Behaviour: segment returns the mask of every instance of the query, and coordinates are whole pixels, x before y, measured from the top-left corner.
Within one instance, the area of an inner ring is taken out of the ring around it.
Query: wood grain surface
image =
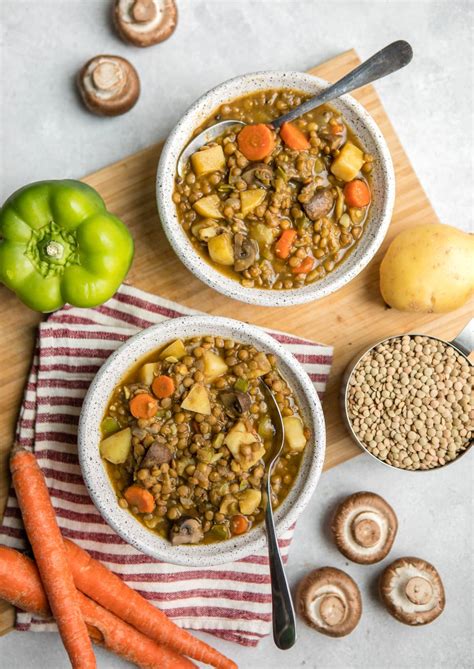
[[[441,315],[408,314],[385,308],[378,287],[379,264],[389,243],[398,232],[412,225],[438,221],[436,216],[373,87],[368,85],[354,94],[375,119],[390,148],[396,174],[397,192],[392,222],[383,246],[367,268],[347,286],[324,299],[310,304],[281,308],[258,307],[237,302],[215,292],[190,274],[177,258],[168,243],[157,216],[155,198],[155,174],[162,143],[157,144],[82,179],[100,192],[110,210],[124,220],[131,230],[136,244],[135,259],[127,281],[134,285],[190,307],[264,326],[270,326],[335,346],[334,364],[324,403],[327,431],[326,469],[341,463],[360,453],[359,449],[350,439],[342,423],[338,406],[338,391],[344,367],[359,350],[386,336],[415,331],[452,339],[468,321],[472,309],[469,304],[453,313]],[[5,287],[0,287],[0,367],[2,371],[0,427],[0,517],[3,511],[8,489],[7,461],[18,411],[34,344],[36,326],[41,317],[25,307]],[[310,70],[313,74],[334,82],[361,62],[354,50],[350,50]],[[11,630],[14,618],[12,608],[0,601],[0,634]]]

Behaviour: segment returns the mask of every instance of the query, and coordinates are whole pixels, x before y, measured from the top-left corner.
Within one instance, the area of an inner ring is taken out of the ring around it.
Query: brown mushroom
[[[148,47],[166,40],[175,30],[177,23],[177,9],[174,0],[115,0],[113,17],[115,26],[120,37],[125,41],[139,47]]]
[[[334,203],[334,197],[331,188],[327,187],[328,188],[319,188],[309,202],[303,204],[303,207],[307,216],[313,221],[314,221],[328,214],[332,208]]]
[[[251,400],[250,395],[246,392],[237,391],[229,391],[221,392],[219,396],[220,399],[225,408],[225,412],[232,418],[238,417],[249,410],[251,405]]]
[[[173,456],[171,450],[165,445],[155,441],[150,445],[140,465],[141,468],[151,468],[154,466],[159,466],[162,464],[170,462]]]
[[[351,560],[360,564],[373,564],[385,558],[391,550],[397,531],[398,525],[397,518],[391,506],[381,497],[375,493],[369,492],[358,492],[345,499],[337,508],[331,526],[335,542],[341,553]]]
[[[306,575],[299,584],[297,589],[296,600],[298,610],[308,624],[321,633],[335,637],[345,636],[353,631],[359,622],[362,611],[362,604],[360,592],[358,586],[348,574],[336,568],[330,567],[324,567],[315,570]]]
[[[240,178],[244,180],[249,185],[269,186],[274,176],[274,172],[272,167],[264,163],[252,163],[245,169]]]
[[[98,55],[87,62],[78,73],[77,82],[78,88],[85,105],[93,113],[105,116],[113,116],[122,114],[130,110],[138,100],[140,92],[140,83],[138,75],[131,63],[122,57],[110,55]]]
[[[197,543],[202,540],[203,536],[202,526],[199,520],[188,516],[183,516],[174,523],[170,531],[170,540],[173,545],[192,544]]]
[[[385,568],[380,578],[379,585],[380,597],[391,615],[401,622],[408,625],[422,625],[430,623],[441,614],[445,606],[445,596],[443,584],[440,575],[433,565],[419,558],[413,557],[404,557],[396,560]]]
[[[259,254],[259,248],[257,242],[246,237],[242,233],[237,233],[234,237],[234,270],[238,272],[246,270],[253,265]]]

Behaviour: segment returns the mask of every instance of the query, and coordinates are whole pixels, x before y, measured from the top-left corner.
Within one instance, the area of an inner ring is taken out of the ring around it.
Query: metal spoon
[[[271,122],[272,126],[277,129],[285,122],[291,121],[323,104],[390,74],[404,67],[412,60],[413,52],[410,44],[400,39],[390,44],[365,61],[338,81],[320,93]],[[226,120],[217,123],[198,134],[184,149],[178,159],[177,170],[178,175],[182,176],[184,166],[190,156],[202,146],[218,137],[226,130],[234,126],[247,125],[240,120]]]
[[[265,514],[265,520],[268,544],[272,597],[272,616],[274,641],[278,648],[285,650],[291,648],[296,640],[296,625],[294,608],[280,553],[275,529],[271,499],[271,472],[279,458],[284,444],[284,427],[282,417],[277,403],[272,392],[264,381],[260,378],[260,385],[271,414],[276,431],[271,452],[266,457],[266,486],[267,502]]]

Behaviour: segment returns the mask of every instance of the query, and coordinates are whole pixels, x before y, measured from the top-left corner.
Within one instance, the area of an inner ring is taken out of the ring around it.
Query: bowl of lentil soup
[[[382,464],[406,471],[427,471],[444,467],[457,461],[470,450],[474,437],[472,426],[472,387],[474,379],[474,368],[468,356],[472,351],[472,322],[451,342],[429,335],[409,334],[390,337],[378,342],[354,358],[345,371],[341,388],[341,401],[343,417],[353,440],[364,450]]]
[[[163,228],[178,257],[200,279],[218,291],[245,302],[267,306],[285,306],[319,299],[342,287],[365,267],[381,245],[390,221],[394,198],[394,175],[390,154],[380,131],[366,110],[348,94],[292,122],[289,132],[273,132],[267,127],[272,120],[328,86],[327,82],[311,75],[294,72],[263,72],[235,77],[202,96],[186,113],[171,133],[161,154],[156,185],[158,207]],[[269,153],[263,158],[248,151],[248,141],[241,139],[248,125],[229,131],[191,156],[181,177],[176,174],[178,157],[193,135],[217,121],[235,119],[265,130]]]
[[[263,481],[266,454],[270,450],[274,427],[258,383],[261,377],[272,388],[283,416],[286,436],[285,450],[272,476],[276,527],[279,534],[295,522],[312,495],[321,472],[325,447],[324,415],[313,385],[298,361],[273,338],[257,328],[231,319],[203,316],[176,318],[142,331],[120,347],[101,367],[85,398],[79,424],[79,456],[84,479],[97,509],[124,540],[152,557],[183,565],[207,565],[227,562],[258,550],[266,541],[262,520],[265,504]]]

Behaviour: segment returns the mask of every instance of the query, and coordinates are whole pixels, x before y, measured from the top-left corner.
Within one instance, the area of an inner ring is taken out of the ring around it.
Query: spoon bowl
[[[177,173],[179,176],[183,176],[184,168],[185,165],[192,154],[199,150],[200,147],[212,141],[232,127],[245,125],[242,121],[234,120],[225,120],[217,123],[202,131],[193,139],[189,143],[180,154],[177,165]]]

